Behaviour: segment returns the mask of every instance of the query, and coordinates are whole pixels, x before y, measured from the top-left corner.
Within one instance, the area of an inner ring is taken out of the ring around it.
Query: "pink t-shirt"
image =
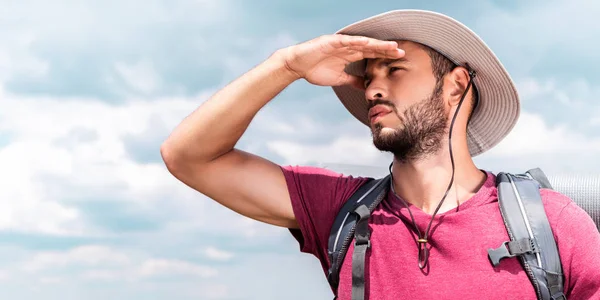
[[[495,269],[489,262],[487,249],[496,248],[509,239],[498,205],[494,174],[488,172],[488,178],[476,195],[453,210],[436,215],[429,237],[430,255],[427,273],[418,267],[416,237],[408,210],[392,192],[373,213],[369,223],[372,234],[371,239],[372,246],[367,253],[366,264],[366,298],[372,299],[536,299],[536,294],[530,281],[517,258],[503,259]],[[301,251],[315,255],[320,261],[325,272],[329,269],[327,242],[331,226],[341,206],[366,179],[340,175],[328,170],[311,167],[286,166],[282,168],[289,190],[295,215],[301,230],[291,229],[292,233],[300,243]],[[569,198],[552,190],[542,189],[542,195],[548,218],[557,241],[565,277],[565,294],[568,299],[600,299],[600,233],[590,217]],[[339,300],[351,300],[352,262],[353,245],[350,247],[340,272]],[[409,205],[420,231],[424,232],[431,217],[416,207]]]

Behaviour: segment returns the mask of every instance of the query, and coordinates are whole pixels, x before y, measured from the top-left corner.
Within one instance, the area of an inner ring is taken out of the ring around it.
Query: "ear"
[[[456,66],[452,71],[447,74],[447,80],[449,95],[448,101],[450,106],[457,106],[459,103],[468,85],[470,78],[468,70],[464,67],[460,66]]]

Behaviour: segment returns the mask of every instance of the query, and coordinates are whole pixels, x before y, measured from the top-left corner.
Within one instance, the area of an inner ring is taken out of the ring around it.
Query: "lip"
[[[379,119],[380,118],[388,114],[392,111],[391,109],[383,105],[376,105],[369,110],[369,118],[371,123],[373,123]]]

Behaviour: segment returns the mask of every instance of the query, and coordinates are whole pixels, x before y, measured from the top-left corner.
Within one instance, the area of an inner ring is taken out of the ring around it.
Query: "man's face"
[[[391,152],[401,161],[415,160],[436,152],[440,149],[446,130],[448,118],[444,102],[442,98],[442,80],[437,84],[432,68],[431,59],[428,54],[420,45],[407,41],[399,43],[399,48],[405,50],[406,54],[402,59],[396,61],[379,59],[368,61],[365,78],[365,95],[370,104],[369,119],[372,131],[374,144],[379,150]]]

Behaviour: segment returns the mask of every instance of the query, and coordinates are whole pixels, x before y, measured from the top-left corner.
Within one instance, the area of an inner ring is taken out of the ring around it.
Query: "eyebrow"
[[[378,65],[382,65],[384,67],[388,67],[392,64],[397,63],[404,63],[409,61],[404,57],[401,57],[401,58],[390,60],[385,60],[378,62]],[[372,79],[371,78],[371,74],[367,71],[365,71],[364,78],[366,80]]]
[[[408,60],[404,57],[402,57],[397,59],[391,60],[385,60],[382,62],[380,63],[387,67],[388,66],[395,63],[402,62],[408,62]]]

